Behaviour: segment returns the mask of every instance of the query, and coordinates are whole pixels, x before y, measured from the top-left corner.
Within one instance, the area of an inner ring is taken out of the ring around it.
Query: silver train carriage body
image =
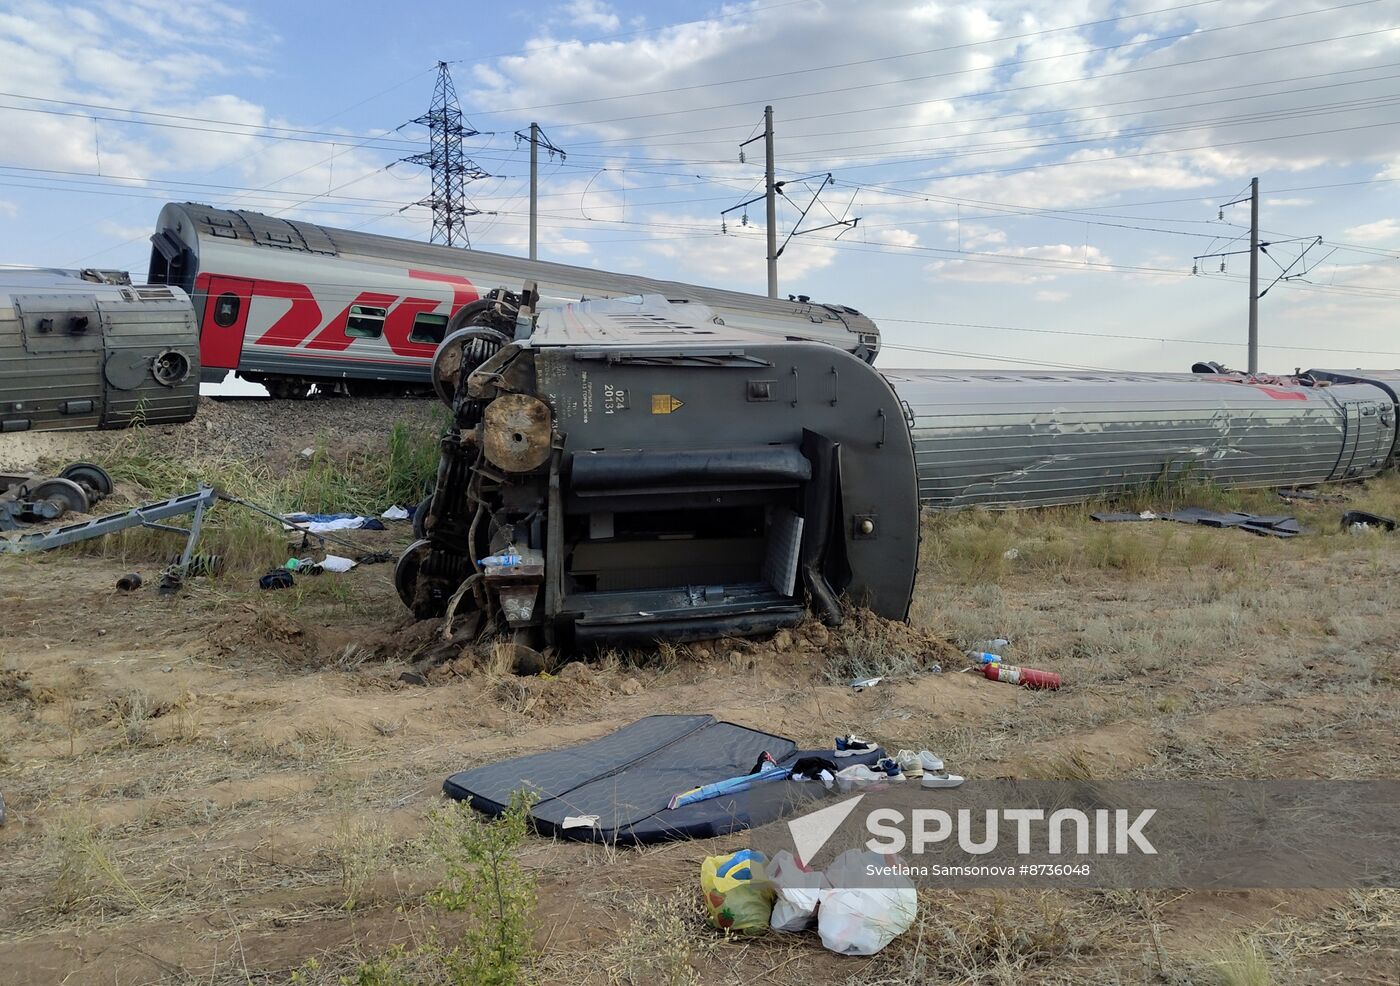
[[[450,316],[497,286],[535,282],[543,308],[585,299],[651,294],[707,306],[714,321],[777,338],[808,338],[828,342],[872,362],[880,345],[875,324],[851,308],[800,301],[781,301],[755,295],[439,245],[194,204],[170,203],[161,210],[153,242],[148,281],[178,286],[191,294],[202,329],[202,356],[206,380],[220,380],[230,369],[251,380],[268,384],[276,397],[304,395],[310,383],[333,384],[353,393],[428,385],[430,363]]]
[[[394,577],[403,600],[422,618],[452,610],[461,620],[562,646],[756,634],[797,623],[810,600],[838,620],[842,593],[890,618],[904,618],[911,597],[919,540],[919,508],[912,446],[898,398],[883,377],[861,358],[834,346],[713,324],[702,307],[653,297],[573,305],[457,332],[438,350],[434,382],[456,419],[421,526],[425,536],[402,555]]]
[[[199,335],[188,296],[176,286],[133,286],[125,272],[33,268],[0,271],[0,432],[123,428],[137,423],[158,424],[190,421],[198,408]]]
[[[888,370],[884,374],[909,409],[922,503],[931,508],[1038,506],[1077,502],[1165,480],[1189,477],[1229,487],[1260,487],[1311,484],[1376,475],[1394,455],[1397,437],[1395,396],[1379,385],[1358,380],[1328,383],[1313,378],[1206,374],[1024,371]]]

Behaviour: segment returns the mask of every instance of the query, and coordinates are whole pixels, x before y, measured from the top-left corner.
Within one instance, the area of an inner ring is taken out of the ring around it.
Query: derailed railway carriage
[[[396,573],[397,590],[418,616],[467,615],[481,628],[510,629],[531,644],[636,643],[758,633],[793,624],[810,608],[830,622],[839,622],[843,596],[896,620],[908,614],[917,563],[920,508],[1064,504],[1186,474],[1228,486],[1271,486],[1374,476],[1395,455],[1396,399],[1372,381],[1220,375],[890,370],[883,373],[835,346],[716,326],[703,306],[670,304],[662,297],[618,299],[535,312],[529,287],[519,296],[505,292],[445,340],[434,360],[434,384],[455,415],[419,540],[401,557]]]
[[[230,371],[267,387],[274,397],[304,397],[313,385],[358,396],[427,387],[430,362],[452,316],[496,286],[535,281],[544,308],[584,299],[651,294],[704,306],[711,322],[783,338],[820,339],[873,362],[880,345],[875,324],[852,308],[811,302],[805,297],[789,302],[738,292],[419,242],[206,205],[170,203],[162,209],[152,236],[149,282],[176,286],[190,294],[200,326],[204,380],[217,382]]]

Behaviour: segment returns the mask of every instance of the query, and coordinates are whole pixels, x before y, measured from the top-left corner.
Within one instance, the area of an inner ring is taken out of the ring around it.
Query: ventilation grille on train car
[[[204,231],[213,236],[236,239],[254,244],[278,249],[337,256],[338,250],[327,232],[317,225],[292,221],[244,210],[226,211],[200,206],[198,216]]]

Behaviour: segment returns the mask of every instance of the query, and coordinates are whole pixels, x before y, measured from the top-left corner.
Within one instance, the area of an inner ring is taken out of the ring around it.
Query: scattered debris
[[[384,524],[376,518],[349,513],[324,514],[292,513],[281,517],[287,529],[307,531],[316,535],[348,530],[385,530]]]
[[[988,663],[983,665],[982,670],[985,677],[990,680],[1014,684],[1031,689],[1058,690],[1061,686],[1061,677],[1058,673],[998,663]]]
[[[119,578],[116,583],[116,587],[119,591],[128,592],[134,591],[139,588],[143,583],[143,577],[138,573],[133,572],[124,575]]]
[[[273,569],[259,578],[259,589],[268,590],[287,589],[293,587],[294,583],[292,572],[284,567]]]
[[[1182,523],[1221,528],[1236,528],[1257,534],[1285,538],[1290,538],[1303,533],[1296,519],[1290,516],[1258,515],[1236,512],[1223,513],[1202,508],[1189,507],[1163,515],[1164,519]]]
[[[818,929],[823,945],[834,952],[851,955],[874,955],[914,924],[918,907],[917,893],[910,879],[899,874],[899,866],[891,865],[892,858],[861,849],[851,849],[839,856],[827,869],[825,875],[829,888],[821,891],[817,911]],[[883,874],[877,879],[871,879],[874,872]]]
[[[0,531],[13,530],[24,524],[55,520],[69,513],[87,513],[89,509],[113,491],[111,476],[102,467],[88,462],[76,462],[67,466],[56,476],[45,476],[33,473],[0,473]]]
[[[1003,559],[1010,560],[1017,560],[1020,556],[1019,548],[1013,547],[1007,550],[1002,554]]]
[[[727,855],[706,857],[701,865],[700,878],[702,894],[710,921],[715,927],[728,932],[760,932],[768,929],[771,916],[774,893],[764,868],[766,859],[761,852],[745,849]]]
[[[996,638],[979,642],[972,645],[972,652],[996,652],[1010,645],[1011,641],[1005,638]]]
[[[1341,529],[1353,533],[1359,533],[1375,528],[1382,528],[1388,532],[1393,532],[1397,526],[1397,520],[1362,511],[1347,511],[1342,515],[1340,523]]]
[[[1348,498],[1345,493],[1337,492],[1325,492],[1317,490],[1290,488],[1276,491],[1278,496],[1287,502],[1293,502],[1297,500],[1328,503],[1335,502],[1345,502]]]
[[[317,565],[321,570],[334,573],[341,573],[349,571],[359,563],[352,559],[336,555],[327,554]]]
[[[779,767],[775,758],[765,750],[749,773],[687,790],[673,795],[667,803],[667,809],[673,811],[685,806],[728,794],[746,790],[756,784],[788,779],[793,771],[793,766]]]
[[[799,751],[791,739],[725,722],[708,715],[658,715],[645,717],[587,744],[500,761],[452,775],[444,783],[444,793],[492,816],[504,813],[513,793],[524,789],[540,796],[530,811],[533,825],[542,835],[623,845],[722,836],[765,824],[802,809],[825,792],[811,784],[766,783],[771,772],[787,778],[806,757],[831,758],[831,750]],[[723,783],[735,783],[738,789],[668,808],[676,793],[676,778],[687,777],[697,790]],[[853,749],[849,763],[875,764],[883,752],[872,744],[857,758]],[[595,815],[600,819],[596,827],[562,827],[565,817]],[[766,753],[776,766],[765,772],[749,773]]]
[[[1105,523],[1124,523],[1152,521],[1158,518],[1156,514],[1148,509],[1137,513],[1129,512],[1107,512],[1091,513],[1090,518],[1095,521]]]
[[[380,517],[385,520],[399,521],[400,520],[408,520],[411,516],[410,511],[396,504],[391,506],[381,513]]]
[[[807,868],[788,851],[782,850],[775,854],[767,867],[768,880],[774,892],[774,900],[769,927],[779,931],[796,932],[811,928],[816,922],[816,914],[822,891],[831,888],[824,872]]]
[[[862,679],[856,679],[849,682],[850,687],[857,692],[863,691],[864,689],[876,686],[884,679],[884,676],[876,676]]]

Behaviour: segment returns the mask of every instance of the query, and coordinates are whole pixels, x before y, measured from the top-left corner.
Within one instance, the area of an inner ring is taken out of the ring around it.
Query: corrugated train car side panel
[[[1395,410],[1386,392],[1367,384],[1318,387],[1179,374],[1015,374],[916,370],[885,373],[910,410],[921,501],[933,509],[972,506],[1037,506],[1076,502],[1167,479],[1191,477],[1233,487],[1307,484],[1372,476],[1383,468],[1396,438]]]

